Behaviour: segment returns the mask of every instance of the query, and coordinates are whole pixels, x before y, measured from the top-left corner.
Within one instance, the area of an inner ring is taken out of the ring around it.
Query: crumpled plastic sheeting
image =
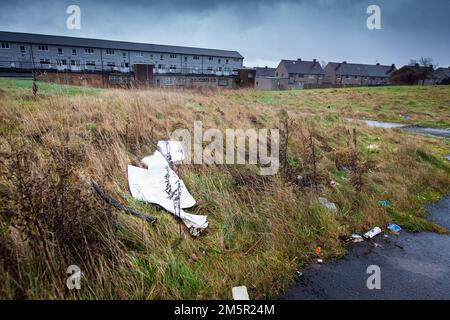
[[[183,148],[183,147],[180,141],[169,141],[161,140],[163,141],[158,141],[157,146],[158,151],[165,157],[168,161],[173,163],[180,162],[185,159],[185,154]]]
[[[166,153],[166,157],[159,151],[155,151],[153,155],[146,157],[142,160],[147,169],[140,168],[130,165],[128,167],[128,179],[130,191],[133,197],[138,200],[159,205],[174,215],[181,218],[193,236],[198,236],[208,225],[207,216],[201,215],[195,215],[187,213],[183,209],[192,207],[197,203],[187,189],[184,183],[170,167],[167,158],[177,161],[183,160],[175,144],[165,144],[164,141],[159,141],[158,146],[163,143],[166,148],[161,150]]]

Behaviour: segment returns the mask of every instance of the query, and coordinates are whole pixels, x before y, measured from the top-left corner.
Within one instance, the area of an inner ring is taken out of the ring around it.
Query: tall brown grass
[[[360,232],[393,220],[401,222],[411,229],[443,230],[424,221],[421,196],[428,200],[449,190],[449,166],[439,158],[447,145],[442,141],[401,132],[374,129],[343,122],[332,109],[314,113],[300,106],[268,105],[260,102],[255,91],[235,91],[103,90],[94,95],[38,94],[35,99],[28,91],[3,92],[0,107],[1,196],[0,241],[0,298],[100,299],[231,298],[231,286],[246,285],[252,298],[274,297],[292,281],[294,272],[319,255],[313,249],[320,244],[323,258],[345,253],[343,240],[353,232]],[[166,212],[155,207],[134,201],[128,193],[126,170],[128,164],[138,165],[141,158],[151,153],[159,139],[167,139],[175,128],[192,128],[194,121],[203,121],[204,127],[231,128],[291,128],[284,136],[285,147],[282,151],[282,168],[277,176],[259,177],[255,166],[189,165],[179,167],[180,174],[199,204],[189,212],[209,215],[210,226],[206,234],[195,240],[185,230],[179,235],[179,222]],[[98,198],[90,187],[91,178],[119,201],[159,218],[156,227],[117,211]],[[77,264],[84,274],[80,290],[68,290],[65,285],[67,266]],[[318,196],[326,196],[340,207],[337,213],[330,213],[317,202]],[[378,199],[393,200],[394,207],[390,212],[378,206]],[[366,146],[375,140],[381,147],[379,152],[368,152]],[[299,183],[298,176],[306,177],[311,184]],[[353,127],[358,139],[354,144]]]

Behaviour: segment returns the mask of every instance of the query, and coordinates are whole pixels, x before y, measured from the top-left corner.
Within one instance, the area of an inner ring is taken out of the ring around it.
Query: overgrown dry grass
[[[36,100],[28,89],[3,87],[0,93],[1,210],[0,225],[0,298],[135,299],[200,299],[231,298],[231,286],[246,285],[252,298],[274,297],[293,280],[294,271],[318,256],[314,249],[320,244],[324,258],[345,254],[344,239],[351,234],[394,221],[411,230],[446,231],[423,219],[423,204],[436,199],[450,190],[449,165],[442,156],[450,152],[448,141],[415,135],[397,130],[376,129],[342,121],[338,111],[326,108],[313,109],[315,100],[308,100],[307,107],[262,102],[265,93],[250,91],[175,91],[154,90],[142,91],[100,90],[86,94],[81,90],[71,94],[56,90],[38,93]],[[210,226],[206,234],[197,239],[191,238],[184,228],[180,238],[178,222],[165,211],[134,201],[128,193],[126,170],[128,164],[138,164],[142,157],[152,152],[158,139],[167,139],[175,128],[192,128],[194,121],[202,121],[204,128],[290,128],[281,157],[283,165],[277,176],[259,177],[255,166],[219,166],[193,165],[179,166],[181,176],[199,204],[188,212],[209,215]],[[94,194],[89,185],[92,178],[115,197],[134,208],[158,217],[156,227],[109,207]],[[72,264],[79,265],[84,273],[81,290],[69,291],[65,285],[67,267]],[[332,214],[319,204],[318,196],[327,197],[338,205],[339,211]],[[394,206],[386,210],[377,205],[380,199],[390,199]],[[375,143],[381,146],[377,152],[369,151],[366,145]],[[333,95],[338,100],[349,92],[336,90]],[[344,115],[352,115],[352,99]],[[321,91],[315,90],[314,96],[320,97]],[[298,175],[306,177],[299,183]]]

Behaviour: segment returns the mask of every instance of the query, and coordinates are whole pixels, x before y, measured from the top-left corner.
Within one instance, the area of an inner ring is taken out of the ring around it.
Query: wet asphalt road
[[[440,201],[434,204],[427,205],[426,208],[429,213],[428,217],[427,218],[435,223],[444,227],[450,230],[450,195],[447,196]]]
[[[292,286],[281,299],[312,300],[322,299],[326,300],[347,299],[450,299],[450,235],[442,235],[434,233],[410,233],[402,231],[399,236],[389,234],[388,236],[378,235],[371,241],[366,241],[359,243],[352,243],[348,246],[349,251],[347,256],[338,260],[309,266],[299,278],[298,282]],[[450,229],[450,194],[438,203],[427,206],[430,214],[428,218]],[[369,265],[376,265],[380,267],[381,273],[381,290],[369,290],[366,285],[367,278],[371,275],[366,273]]]

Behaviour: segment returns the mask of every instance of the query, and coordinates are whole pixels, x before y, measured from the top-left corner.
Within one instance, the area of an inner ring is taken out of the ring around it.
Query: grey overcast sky
[[[300,58],[310,60],[315,58],[319,61],[342,61],[368,63],[396,64],[400,66],[420,57],[431,57],[441,66],[450,67],[450,0],[269,0],[265,1],[211,0],[169,0],[165,1],[113,0],[87,1],[28,0],[10,1],[0,0],[0,30],[110,39],[118,40],[236,50],[245,57],[244,66],[277,66],[280,60]],[[81,9],[81,30],[68,30],[66,26],[66,7],[76,3]],[[370,30],[366,27],[367,7],[373,3],[381,7],[381,30]]]

